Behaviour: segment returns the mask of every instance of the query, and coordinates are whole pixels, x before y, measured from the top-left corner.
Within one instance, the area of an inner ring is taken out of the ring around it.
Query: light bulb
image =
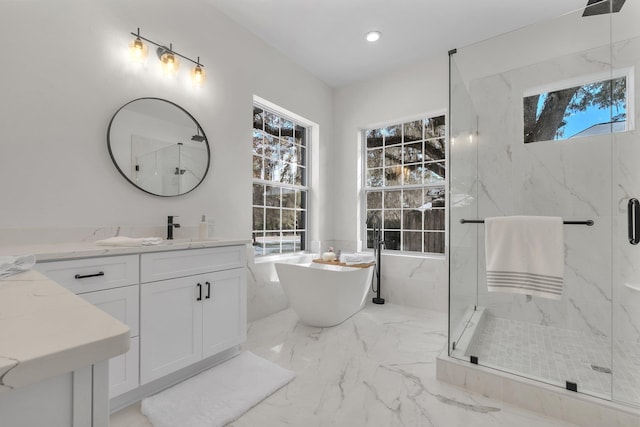
[[[146,59],[148,53],[148,49],[145,43],[138,37],[133,41],[131,42],[129,47],[131,57],[134,62],[141,63]]]
[[[197,64],[192,71],[192,81],[195,86],[202,86],[204,82],[206,79],[206,74],[204,68],[199,64]]]
[[[169,51],[162,54],[161,59],[163,70],[166,74],[171,75],[175,75],[179,68],[179,61],[177,57],[173,53]]]

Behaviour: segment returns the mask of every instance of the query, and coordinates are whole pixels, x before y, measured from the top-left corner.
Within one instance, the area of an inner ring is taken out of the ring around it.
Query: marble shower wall
[[[611,232],[612,210],[611,196],[612,186],[612,136],[607,135],[523,144],[523,93],[530,89],[573,78],[610,72],[610,46],[603,47],[564,56],[471,81],[470,93],[474,107],[478,114],[478,218],[508,215],[537,215],[560,216],[566,219],[595,220],[595,226],[565,225],[565,281],[562,301],[504,293],[488,293],[485,279],[484,244],[478,244],[478,302],[496,316],[526,321],[532,323],[585,331],[606,338],[611,332],[612,272],[612,249]],[[461,227],[478,227],[478,242],[484,242],[484,226],[468,224]]]

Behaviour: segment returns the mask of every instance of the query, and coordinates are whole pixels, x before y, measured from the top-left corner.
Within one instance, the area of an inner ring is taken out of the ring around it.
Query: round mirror
[[[194,117],[181,107],[167,100],[156,98],[140,98],[129,102],[120,108],[111,119],[108,130],[107,140],[110,155],[119,172],[131,183],[145,192],[160,196],[176,196],[190,192],[200,184],[208,172],[210,160],[210,151],[208,142],[203,130]]]

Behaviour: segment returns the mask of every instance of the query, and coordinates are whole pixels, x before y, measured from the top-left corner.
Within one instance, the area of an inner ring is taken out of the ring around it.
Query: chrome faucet
[[[179,216],[168,216],[167,233],[167,240],[172,240],[173,238],[173,229],[176,228],[180,228],[180,224],[176,223],[173,222],[174,218],[176,218]]]

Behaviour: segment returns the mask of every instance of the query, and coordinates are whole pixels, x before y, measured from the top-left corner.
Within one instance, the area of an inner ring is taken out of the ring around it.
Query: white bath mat
[[[229,360],[142,401],[141,410],[155,427],[213,427],[222,426],[236,419],[249,409],[292,380],[295,373],[246,351]]]

